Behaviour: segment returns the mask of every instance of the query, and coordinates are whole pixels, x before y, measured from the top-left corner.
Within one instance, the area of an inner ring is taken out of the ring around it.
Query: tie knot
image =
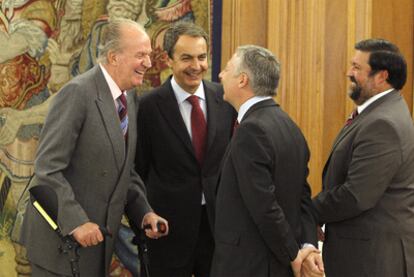
[[[199,106],[199,100],[197,96],[193,95],[189,96],[187,99],[190,103],[193,106]]]
[[[352,112],[351,117],[353,120],[357,115],[358,117],[358,113],[359,114],[357,109],[356,109]]]
[[[345,125],[345,126],[349,126],[358,115],[358,111],[356,108],[347,119]]]
[[[124,93],[121,93],[121,94],[118,98],[121,103],[125,109],[126,107],[127,109],[127,102],[126,97]]]

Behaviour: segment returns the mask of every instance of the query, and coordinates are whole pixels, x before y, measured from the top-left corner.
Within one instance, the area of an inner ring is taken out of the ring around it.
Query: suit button
[[[272,185],[270,186],[269,187],[269,191],[273,193],[275,191],[275,187],[276,186]]]
[[[101,172],[101,176],[105,176],[103,177],[107,176],[108,172],[108,171],[105,170]]]

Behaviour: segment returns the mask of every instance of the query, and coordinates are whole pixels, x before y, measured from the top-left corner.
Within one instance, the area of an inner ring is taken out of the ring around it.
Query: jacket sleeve
[[[353,148],[351,161],[347,173],[346,181],[341,184],[329,184],[331,188],[323,191],[314,198],[313,202],[319,222],[326,223],[340,221],[357,216],[366,211],[374,207],[381,198],[390,184],[393,177],[399,168],[402,162],[402,153],[400,140],[396,131],[396,127],[391,122],[381,119],[370,123],[361,130],[356,136],[353,142]],[[335,168],[331,168],[328,170],[335,170]]]
[[[128,190],[127,197],[127,204],[125,208],[125,211],[127,215],[129,220],[133,221],[136,226],[140,228],[144,216],[149,212],[153,211],[148,202],[146,195],[146,189],[144,183],[141,178],[136,172],[132,166],[131,171],[131,183]]]
[[[318,248],[317,233],[317,223],[312,211],[311,189],[308,183],[304,182],[303,190],[301,200],[301,215],[302,233],[301,244],[309,243]],[[307,171],[308,173],[308,168]]]
[[[86,105],[81,93],[81,89],[76,84],[72,83],[61,90],[54,98],[51,104],[47,118],[43,127],[37,152],[35,163],[35,173],[37,180],[37,185],[49,186],[56,193],[58,205],[58,224],[64,236],[69,233],[78,226],[89,221],[88,217],[81,205],[76,201],[72,187],[62,172],[68,168],[73,153],[86,115]]]
[[[139,228],[141,227],[142,220],[145,215],[149,212],[153,211],[148,202],[147,197],[146,186],[137,170],[136,162],[140,162],[143,157],[142,147],[140,143],[140,139],[142,139],[143,131],[139,129],[138,119],[138,115],[142,109],[139,105],[139,98],[134,92],[134,100],[135,108],[137,112],[137,120],[135,121],[137,125],[137,138],[136,147],[134,155],[134,162],[131,167],[130,174],[131,181],[128,189],[127,198],[127,203],[125,209],[127,215],[129,220]]]

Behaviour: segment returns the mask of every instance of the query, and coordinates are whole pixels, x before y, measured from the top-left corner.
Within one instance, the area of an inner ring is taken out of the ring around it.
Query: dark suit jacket
[[[343,129],[336,139],[323,173],[323,190],[313,201],[316,213],[320,223],[326,223],[325,239],[323,252],[327,276],[375,276],[379,277],[400,276],[414,276],[414,129],[412,119],[404,100],[396,90],[370,104],[361,114],[356,117],[351,125]]]
[[[223,162],[220,182],[217,193],[215,231],[216,246],[213,261],[211,276],[217,277],[240,276],[292,276],[290,262],[296,257],[301,243],[306,241],[316,245],[316,231],[314,223],[308,225],[304,222],[313,222],[310,215],[307,211],[311,204],[310,193],[310,188],[307,182],[309,153],[307,144],[301,132],[294,122],[283,112],[273,100],[269,99],[255,104],[248,110],[233,137]]]
[[[91,221],[108,228],[113,234],[117,234],[122,215],[126,209],[129,218],[139,225],[144,214],[151,210],[144,196],[145,187],[134,168],[136,137],[136,95],[133,91],[127,95],[129,126],[127,148],[121,131],[120,122],[109,87],[99,66],[96,66],[87,72],[75,78],[62,88],[53,100],[43,128],[35,162],[35,177],[31,185],[39,185],[51,187],[57,195],[58,209],[58,223],[63,235],[66,235],[79,225]],[[68,255],[59,253],[58,248],[61,243],[58,237],[33,208],[31,204],[28,204],[21,232],[21,243],[26,246],[29,260],[47,270],[61,274],[71,275]],[[80,276],[107,276],[115,237],[106,237],[104,242],[97,246],[80,249]]]
[[[137,171],[143,179],[147,187],[148,199],[155,212],[169,221],[170,232],[168,236],[155,240],[148,241],[151,261],[166,267],[179,267],[187,263],[191,257],[198,237],[201,211],[201,196],[203,191],[206,199],[209,222],[213,222],[216,183],[221,160],[231,136],[235,113],[234,109],[222,100],[223,94],[221,85],[206,81],[203,81],[206,98],[208,131],[207,148],[203,166],[200,168],[194,153],[191,140],[179,110],[178,104],[169,79],[162,86],[144,95],[140,101],[140,108],[138,116],[138,142],[136,158]]]

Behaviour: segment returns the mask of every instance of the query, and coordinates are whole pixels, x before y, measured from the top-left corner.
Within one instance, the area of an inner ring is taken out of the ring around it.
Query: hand
[[[311,252],[305,259],[302,264],[301,275],[303,277],[323,277],[324,275],[324,267],[322,257],[319,253],[313,252]]]
[[[306,247],[308,248],[304,248],[298,251],[297,257],[291,263],[292,270],[295,277],[301,277],[301,270],[302,264],[305,259],[311,252],[320,253],[320,251],[315,248],[311,247]]]
[[[168,222],[163,218],[159,216],[153,212],[149,212],[144,216],[141,228],[146,225],[150,225],[152,227],[149,229],[145,229],[146,236],[153,239],[157,239],[168,234],[169,230],[168,226]],[[166,231],[162,233],[158,232],[157,223],[160,222],[166,226]]]
[[[322,229],[320,225],[318,225],[317,228],[317,234],[318,240],[323,242],[325,239],[324,231]]]
[[[96,224],[91,222],[88,222],[76,228],[75,228],[72,234],[76,241],[83,247],[93,246],[98,244],[104,240],[104,238],[99,228],[99,225]]]

